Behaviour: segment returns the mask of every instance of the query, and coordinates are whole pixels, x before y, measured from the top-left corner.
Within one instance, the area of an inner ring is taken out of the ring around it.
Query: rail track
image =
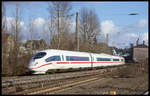
[[[103,77],[116,70],[119,68],[124,68],[129,65],[121,65],[123,66],[113,67],[112,67],[105,69],[91,70],[78,72],[62,73],[52,74],[48,75],[26,76],[16,77],[12,77],[2,78],[2,94],[36,94],[50,94],[56,91],[59,91],[63,89],[63,90],[71,87],[86,83],[97,80],[102,79],[103,79]]]
[[[75,86],[87,83],[97,80],[101,79],[98,77],[101,75],[97,75],[95,76],[83,78],[79,78],[75,80],[71,80],[71,82],[67,83],[69,82],[65,83],[67,82],[60,84],[59,85],[59,86],[45,88],[43,89],[45,90],[41,90],[29,93],[27,94],[54,94],[54,92],[57,92],[62,90],[66,90],[70,88],[75,87]]]

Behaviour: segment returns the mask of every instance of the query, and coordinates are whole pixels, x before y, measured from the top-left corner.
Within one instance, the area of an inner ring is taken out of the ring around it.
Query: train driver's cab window
[[[46,52],[40,52],[34,55],[36,56],[33,56],[33,59],[39,59],[45,56],[46,54]]]
[[[61,61],[60,56],[53,56],[49,57],[46,59],[45,60],[46,62],[55,61]]]

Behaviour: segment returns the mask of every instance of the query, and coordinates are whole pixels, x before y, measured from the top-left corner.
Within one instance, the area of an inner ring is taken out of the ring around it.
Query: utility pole
[[[79,34],[78,21],[78,12],[76,12],[76,47],[77,45],[76,51],[79,51]]]
[[[60,43],[60,36],[59,23],[59,9],[60,11],[59,6],[58,4],[58,12],[57,10],[58,14],[57,12],[58,18],[58,45],[57,49],[59,49]]]
[[[109,40],[109,34],[107,32],[106,37],[106,42],[108,46]]]

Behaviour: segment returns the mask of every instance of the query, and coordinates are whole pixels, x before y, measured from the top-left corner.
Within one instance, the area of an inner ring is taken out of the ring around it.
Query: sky
[[[94,9],[99,18],[99,22],[101,26],[101,30],[103,34],[103,35],[98,36],[98,40],[101,41],[103,37],[105,37],[107,33],[108,35],[109,33],[109,45],[111,46],[115,46],[119,48],[125,48],[130,46],[130,43],[133,43],[135,45],[137,39],[139,38],[141,43],[145,40],[147,45],[148,43],[148,2],[145,1],[141,2],[117,2],[97,2],[91,2],[93,1],[87,2],[71,2],[72,6],[72,13],[74,14],[78,11],[80,16],[80,11],[79,11],[81,7],[85,7],[89,8]],[[43,1],[37,2],[29,2],[25,1],[27,2],[17,2],[18,3],[20,4],[21,15],[22,17],[20,23],[21,28],[22,26],[23,32],[23,40],[28,40],[29,38],[29,34],[28,30],[29,30],[28,26],[30,18],[34,18],[33,22],[37,25],[36,26],[37,33],[34,34],[37,36],[35,39],[38,39],[41,34],[43,24],[46,22],[49,16],[48,9],[48,3],[51,3],[49,2],[41,2]],[[4,2],[6,9],[6,18],[8,22],[12,22],[14,19],[15,6],[16,2],[15,2],[6,1],[8,2]],[[73,16],[72,20],[73,28],[75,28],[75,16]],[[128,15],[131,13],[138,13],[138,15]]]

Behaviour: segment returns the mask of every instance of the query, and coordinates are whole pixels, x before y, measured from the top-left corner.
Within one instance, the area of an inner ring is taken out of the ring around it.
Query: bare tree
[[[29,22],[30,20],[29,27],[30,39],[31,40],[33,40],[34,36],[33,38],[34,34],[34,27],[33,18],[31,16],[30,18]]]
[[[84,7],[82,8],[81,8],[79,17],[80,25],[80,29],[81,37],[83,38],[83,42],[86,42],[87,38],[88,26],[88,14],[89,16],[88,9]]]
[[[53,36],[56,34],[56,28],[55,28],[55,24],[56,24],[55,20],[52,18],[53,17],[52,15],[50,16],[50,21],[48,23],[49,34],[50,36],[49,36],[49,46],[51,46],[50,48],[52,47],[53,48],[54,46],[53,46],[51,41],[56,42],[56,39],[52,40]],[[52,45],[52,46],[51,45]]]
[[[94,10],[83,7],[82,9],[81,7],[80,14],[80,20],[79,18],[80,22],[80,28],[81,38],[83,38],[82,43],[87,44],[89,46],[89,50],[93,50],[94,47],[92,47],[97,38],[97,36],[100,32],[100,28],[99,19],[95,11]]]
[[[46,41],[51,38],[47,35],[49,35],[47,31],[48,29],[47,30],[47,25],[50,25],[46,22],[45,21],[42,27],[43,27],[43,42],[46,42],[41,45],[43,45],[42,48],[45,49],[47,48],[47,44]],[[51,33],[51,30],[50,31]],[[47,37],[48,37],[48,38],[47,39]]]
[[[89,15],[90,13],[89,18],[89,32],[87,33],[88,35],[88,41],[90,39],[92,42],[94,37],[95,39],[98,34],[99,34],[100,30],[99,20],[97,15],[95,11],[94,10],[90,10],[90,11]]]
[[[6,14],[6,9],[3,1],[2,4],[2,33],[6,33],[6,16],[5,18]]]
[[[7,49],[6,47],[7,47],[6,43],[7,45],[6,40],[6,28],[7,30],[6,21],[6,8],[4,4],[4,2],[2,2],[2,28],[1,26],[2,30],[2,74],[5,74],[6,72],[7,64],[6,60],[7,62],[7,58],[6,54],[8,53],[6,53]]]
[[[29,30],[31,43],[30,48],[30,53],[33,54],[32,50],[33,48],[33,42],[32,41],[34,37],[34,25],[33,20],[34,20],[33,16],[31,16],[29,22],[30,20],[29,26]]]
[[[57,48],[56,44],[55,44],[57,41],[57,36],[56,38],[52,38],[56,35],[56,29],[57,31],[55,24],[56,24],[55,20],[52,19],[52,17],[50,17],[50,21],[48,23],[49,37],[48,35],[49,39],[49,42],[48,40],[49,44],[49,48]]]
[[[14,15],[14,22],[11,22],[11,32],[13,33],[14,37],[14,46],[10,56],[10,60],[11,58],[10,62],[12,70],[12,74],[16,74],[17,71],[16,68],[17,67],[19,63],[19,59],[18,59],[21,54],[20,53],[19,47],[20,47],[19,43],[21,39],[21,25],[20,27],[21,23],[20,24],[21,20],[21,14],[22,10],[20,10],[20,4],[18,3],[16,3],[15,7],[16,7]]]
[[[60,47],[61,43],[62,39],[61,41],[62,35],[62,34],[65,30],[66,33],[67,24],[66,27],[64,22],[66,19],[71,17],[70,10],[71,12],[72,7],[70,3],[71,2],[53,2],[49,4],[49,12],[51,16],[51,19],[54,20],[55,24],[55,29],[57,29],[57,40],[58,38],[57,43],[57,49],[58,49],[62,48]]]
[[[20,39],[19,35],[20,36],[21,29],[20,28],[20,23],[21,19],[20,15],[19,11],[20,13],[19,6],[20,6],[17,2],[15,6],[16,8],[14,16],[15,14],[15,22],[12,22],[13,32],[15,38],[13,39],[15,39],[15,43],[18,43]]]

